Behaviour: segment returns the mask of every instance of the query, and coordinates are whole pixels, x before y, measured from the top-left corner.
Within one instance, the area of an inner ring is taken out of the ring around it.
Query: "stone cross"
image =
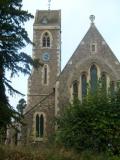
[[[51,0],[48,0],[48,10],[50,10],[51,4]]]
[[[94,15],[90,15],[90,17],[89,17],[91,21],[91,23],[94,23],[95,17]]]

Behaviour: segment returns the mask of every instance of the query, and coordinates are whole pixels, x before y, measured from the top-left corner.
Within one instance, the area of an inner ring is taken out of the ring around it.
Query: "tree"
[[[0,128],[2,127],[6,127],[6,124],[9,124],[11,121],[11,117],[15,118],[16,112],[9,103],[9,99],[6,95],[6,87],[9,93],[9,94],[14,95],[12,94],[17,93],[21,94],[21,93],[12,87],[11,82],[6,76],[6,71],[9,71],[12,77],[15,75],[19,75],[19,73],[28,74],[30,74],[30,66],[32,65],[36,65],[37,63],[32,60],[32,58],[25,53],[20,50],[25,47],[28,44],[32,44],[32,43],[28,36],[27,32],[24,27],[24,23],[34,17],[27,11],[23,10],[22,9],[22,0],[0,0]]]
[[[66,109],[64,113],[58,118],[57,119],[58,128],[57,135],[57,141],[61,143],[66,147],[73,148],[80,151],[85,150],[89,150],[101,152],[106,151],[112,152],[114,154],[120,154],[120,88],[118,88],[114,95],[110,93],[108,94],[104,92],[102,87],[98,86],[96,92],[94,93],[89,92],[89,94],[84,98],[82,103],[81,103],[77,100],[74,101],[73,104],[69,105]]]

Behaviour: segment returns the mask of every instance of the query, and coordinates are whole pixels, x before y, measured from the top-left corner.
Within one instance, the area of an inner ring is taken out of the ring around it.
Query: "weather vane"
[[[51,0],[48,0],[48,10],[50,10],[51,4]]]
[[[94,15],[90,15],[90,17],[89,17],[91,21],[92,25],[94,23],[95,17]]]

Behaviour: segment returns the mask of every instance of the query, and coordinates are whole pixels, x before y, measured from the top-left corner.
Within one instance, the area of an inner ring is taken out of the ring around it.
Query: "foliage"
[[[7,70],[11,72],[11,76],[14,76],[14,74],[19,74],[19,72],[26,74],[30,73],[30,64],[34,63],[33,62],[32,58],[23,52],[21,52],[21,49],[27,45],[25,44],[32,44],[32,43],[28,36],[27,32],[24,28],[24,23],[28,21],[31,17],[32,18],[34,17],[26,11],[22,10],[22,0],[16,0],[18,1],[12,0],[1,0],[0,3],[0,12],[1,10],[0,19],[0,65],[1,63],[0,68],[2,73],[4,73],[6,69]],[[4,83],[9,89],[10,93],[12,93],[12,91],[17,91],[10,86],[9,82],[11,82],[4,76],[6,75],[2,75],[4,79]]]
[[[57,119],[58,129],[56,139],[57,142],[62,143],[65,147],[69,148],[73,148],[80,151],[86,150],[90,150],[100,152],[106,151],[113,154],[119,155],[120,153],[120,91],[119,87],[118,90],[113,94],[112,95],[110,91],[109,94],[106,94],[102,87],[98,86],[98,87],[95,93],[90,93],[90,90],[88,94],[85,98],[84,98],[82,103],[81,103],[77,100],[76,100],[66,108],[65,112],[58,118]]]
[[[12,106],[10,106],[8,98],[6,95],[6,89],[12,96],[15,92],[16,93],[22,94],[21,93],[12,87],[11,82],[6,76],[9,71],[10,74],[12,78],[15,74],[19,76],[19,73],[26,74],[30,74],[30,67],[31,65],[35,66],[37,65],[38,67],[38,60],[33,61],[32,58],[25,53],[20,50],[25,47],[28,44],[32,44],[32,43],[28,36],[27,32],[24,27],[24,24],[33,17],[28,11],[22,10],[22,0],[0,0],[0,128],[5,128],[7,124],[11,124],[11,117],[16,119],[16,114]]]

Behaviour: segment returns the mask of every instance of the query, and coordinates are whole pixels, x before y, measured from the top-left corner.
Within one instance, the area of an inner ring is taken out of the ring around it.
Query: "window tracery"
[[[36,134],[36,138],[42,138],[44,135],[44,118],[43,114],[37,114],[36,117],[36,122],[35,120],[36,126],[36,131],[35,129]]]
[[[49,48],[51,44],[50,37],[50,36],[48,32],[46,32],[43,34],[42,41],[42,47],[45,48]]]

